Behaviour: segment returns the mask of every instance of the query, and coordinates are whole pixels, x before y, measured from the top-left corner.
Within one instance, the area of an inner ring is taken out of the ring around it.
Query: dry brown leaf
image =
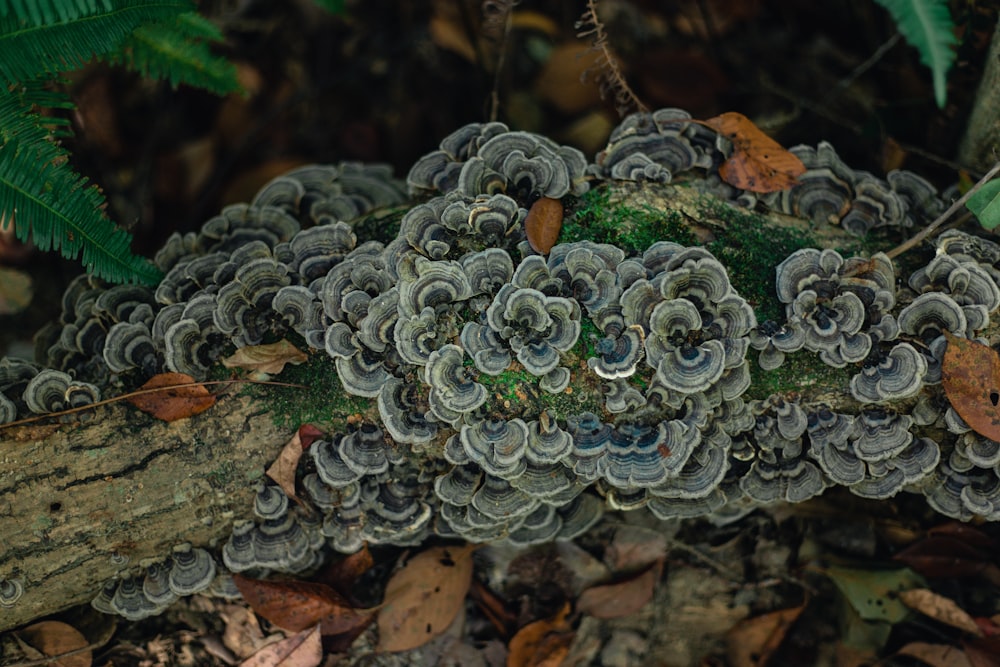
[[[764,193],[788,189],[797,183],[797,177],[805,172],[806,168],[799,158],[785,149],[762,131],[745,116],[736,112],[727,112],[704,121],[694,121],[713,129],[731,141],[733,145],[733,152],[729,159],[719,168],[719,175],[729,184],[748,191]]]
[[[312,443],[316,440],[324,437],[325,433],[317,427],[310,424],[306,424],[299,427],[298,432],[301,444],[303,450],[307,450]]]
[[[645,527],[627,524],[623,524],[616,529],[613,539],[605,552],[604,560],[615,573],[632,572],[637,572],[662,559],[666,556],[668,550],[667,539],[664,534]]]
[[[346,597],[350,592],[356,581],[374,565],[374,560],[365,542],[360,550],[329,566],[317,577],[317,581],[328,585]]]
[[[89,643],[82,633],[72,626],[58,621],[42,621],[17,631],[17,637],[22,641],[39,652],[44,656],[60,656],[87,647]],[[92,663],[92,652],[88,650],[77,654],[63,657],[46,664],[55,667],[89,667]]]
[[[278,642],[266,646],[242,662],[240,667],[315,667],[321,663],[323,658],[323,651],[319,624],[309,629],[303,630]]]
[[[284,339],[275,343],[243,347],[239,349],[232,355],[222,360],[223,365],[229,368],[238,368],[251,371],[257,375],[281,374],[286,364],[298,365],[307,361],[309,356]]]
[[[471,583],[473,565],[471,555],[476,546],[466,545],[462,547],[433,547],[418,554],[408,561],[404,567],[393,574],[386,587],[384,603],[378,614],[379,649],[392,652],[407,650],[421,646],[447,629],[462,608]]]
[[[277,458],[266,471],[266,475],[280,486],[288,497],[296,502],[300,502],[295,492],[296,469],[304,450],[301,437],[302,428],[300,428],[284,447]]]
[[[726,636],[728,664],[732,667],[763,667],[769,664],[770,659],[781,645],[789,629],[805,608],[804,604],[797,607],[780,610],[740,621],[730,629]]]
[[[973,618],[952,600],[927,589],[913,589],[899,592],[899,597],[904,604],[909,607],[941,622],[977,636],[982,636],[982,632]]]
[[[540,197],[531,207],[525,220],[525,229],[527,238],[533,250],[541,254],[546,255],[556,243],[562,226],[563,218],[563,206],[560,200],[547,197]]]
[[[280,641],[283,635],[277,634],[264,635],[257,617],[251,609],[244,605],[233,605],[224,606],[218,610],[218,615],[225,625],[221,638],[223,646],[240,659],[248,658],[265,646]]]
[[[963,650],[954,646],[934,644],[923,642],[911,642],[900,649],[896,655],[913,657],[925,663],[931,667],[973,667]]]
[[[974,431],[992,440],[1000,440],[1000,412],[997,407],[1000,402],[1000,356],[991,348],[975,341],[956,337],[945,330],[947,345],[942,363],[942,385],[952,407]]]
[[[656,585],[662,572],[663,559],[661,559],[634,577],[612,584],[596,586],[583,591],[577,602],[577,609],[583,613],[602,619],[611,619],[628,615],[640,609],[652,599]]]
[[[206,387],[198,383],[189,375],[178,373],[161,373],[153,377],[142,386],[140,390],[160,389],[156,391],[130,396],[126,400],[138,409],[164,421],[170,422],[196,415],[215,405],[216,397],[210,393]]]
[[[372,610],[356,609],[341,595],[327,585],[301,581],[272,581],[253,579],[237,574],[232,577],[241,594],[255,612],[277,626],[293,632],[299,632],[319,623],[323,635],[334,635],[349,632],[370,623]]]
[[[571,607],[567,602],[563,608],[552,617],[527,624],[517,632],[510,641],[507,662],[507,667],[559,667],[567,655],[575,635],[566,619]]]

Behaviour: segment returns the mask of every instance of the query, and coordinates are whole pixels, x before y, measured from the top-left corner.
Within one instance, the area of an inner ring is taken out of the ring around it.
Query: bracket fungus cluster
[[[557,244],[545,257],[530,250],[523,227],[528,207],[540,197],[559,198],[585,193],[593,179],[666,182],[719,166],[728,143],[677,109],[627,117],[591,166],[579,151],[499,123],[471,124],[448,136],[399,183],[383,167],[305,166],[270,182],[249,204],[228,207],[196,233],[172,236],[155,258],[166,277],[156,290],[77,279],[64,296],[62,321],[38,335],[38,364],[0,361],[0,421],[87,403],[167,369],[201,378],[230,349],[290,336],[334,362],[338,378],[328,395],[355,397],[368,406],[350,426],[313,443],[298,469],[301,506],[273,485],[258,485],[254,519],[237,521],[217,560],[201,549],[180,548],[166,559],[128,568],[95,599],[94,606],[135,619],[154,612],[174,598],[208,586],[217,570],[302,572],[316,566],[328,551],[353,552],[366,542],[412,546],[431,536],[528,544],[578,536],[607,511],[646,508],[659,518],[707,516],[730,521],[763,504],[804,501],[837,484],[865,498],[886,498],[904,490],[923,493],[938,511],[956,518],[1000,519],[1000,445],[975,433],[948,407],[940,385],[945,333],[973,339],[1000,305],[1000,245],[953,231],[939,237],[937,256],[903,282],[886,254],[846,258],[833,249],[800,249],[773,267],[774,298],[784,307],[784,321],[760,320],[723,262],[706,249],[664,239],[637,253],[591,241]],[[911,173],[893,172],[885,181],[845,167],[828,144],[794,149],[809,167],[794,189],[759,199],[751,193],[727,192],[734,201],[766,206],[862,234],[880,225],[920,225],[944,206],[932,187]],[[753,378],[780,368],[793,357],[847,372],[850,395],[835,405],[801,401],[796,393],[747,396]],[[404,214],[394,240],[367,238],[350,222],[374,210],[407,202],[410,196],[423,199]],[[0,603],[10,604],[23,584],[0,571]],[[718,190],[711,177],[691,178],[690,185]]]

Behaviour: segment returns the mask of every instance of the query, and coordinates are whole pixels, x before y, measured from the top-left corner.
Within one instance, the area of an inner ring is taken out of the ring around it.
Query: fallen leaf
[[[763,667],[769,664],[771,658],[781,645],[788,631],[805,608],[804,604],[797,607],[780,610],[740,621],[729,630],[726,637],[728,666],[733,667]]]
[[[963,541],[947,535],[932,535],[913,544],[896,554],[893,559],[901,562],[924,576],[952,578],[977,575],[988,566],[991,557],[985,552]]]
[[[583,613],[602,619],[611,619],[629,615],[640,609],[652,599],[656,585],[662,572],[663,561],[659,560],[637,575],[616,583],[592,587],[582,592],[577,602],[577,609]]]
[[[950,332],[944,331],[947,345],[942,363],[942,384],[950,404],[974,431],[992,440],[1000,440],[1000,412],[997,408],[1000,403],[1000,356],[991,348],[979,342],[953,336]]]
[[[371,621],[372,610],[356,609],[341,595],[327,585],[301,581],[272,581],[253,579],[236,574],[232,577],[241,594],[255,612],[277,626],[293,632],[299,632],[319,623],[323,635],[333,635],[348,632]]]
[[[238,368],[251,371],[258,376],[263,375],[280,374],[286,364],[296,365],[308,361],[308,355],[286,340],[282,340],[275,343],[242,347],[229,357],[222,359],[222,364],[228,368]]]
[[[507,606],[503,599],[484,584],[476,579],[473,579],[470,594],[470,598],[487,619],[494,626],[501,638],[505,641],[509,638],[517,624],[517,617]]]
[[[140,410],[166,422],[170,422],[189,417],[205,411],[215,404],[217,398],[210,393],[206,387],[198,383],[189,375],[178,373],[162,373],[154,376],[143,385],[139,390],[159,390],[127,397],[128,402]]]
[[[374,566],[374,560],[368,548],[367,543],[363,543],[362,548],[358,551],[345,557],[326,568],[317,578],[318,582],[328,585],[338,592],[347,597],[358,578]]]
[[[309,629],[303,630],[278,642],[270,644],[261,649],[241,663],[241,667],[315,667],[321,663],[323,658],[323,651],[319,624]]]
[[[461,547],[433,547],[418,554],[408,561],[404,567],[393,574],[386,586],[385,601],[378,615],[379,638],[378,649],[391,652],[402,651],[421,646],[445,630],[461,610],[471,583],[473,566],[471,555],[476,546],[468,545]]]
[[[303,451],[307,450],[314,441],[325,436],[324,432],[318,428],[310,424],[306,424],[299,427],[298,434]]]
[[[952,600],[927,589],[914,589],[899,592],[899,597],[902,602],[909,607],[941,622],[976,636],[982,636],[982,632],[973,618]]]
[[[662,533],[642,526],[623,524],[616,529],[611,542],[605,552],[604,558],[608,565],[615,573],[635,572],[645,569],[650,565],[664,558],[668,550],[667,537]]]
[[[241,659],[245,659],[251,656],[267,645],[280,641],[283,635],[274,633],[265,636],[256,615],[247,605],[225,605],[218,610],[219,617],[225,624],[221,638],[223,645],[237,657]]]
[[[694,121],[711,128],[731,141],[733,146],[733,154],[720,166],[719,175],[729,184],[748,191],[764,193],[788,189],[797,183],[797,177],[805,172],[806,168],[799,158],[784,148],[761,130],[745,116],[736,112],[727,112],[704,121]]]
[[[566,619],[570,610],[570,606],[568,602],[553,617],[527,624],[518,631],[510,641],[507,662],[507,667],[559,667],[567,655],[575,635]]]
[[[932,644],[924,642],[911,642],[900,649],[896,655],[913,657],[925,663],[931,667],[973,667],[962,649],[948,645]]]
[[[870,570],[842,567],[829,567],[822,570],[832,580],[861,618],[867,621],[885,621],[889,623],[897,623],[906,618],[911,612],[896,595],[901,591],[916,588],[926,588],[926,583],[922,577],[907,568],[891,570]]]
[[[301,439],[301,427],[286,444],[274,462],[270,465],[265,474],[279,485],[290,499],[300,502],[295,492],[295,486],[297,465],[304,451]]]
[[[541,254],[546,255],[556,243],[562,226],[563,218],[563,206],[560,200],[547,197],[541,197],[530,208],[524,223],[527,238],[533,250]]]
[[[1000,666],[1000,641],[996,638],[975,638],[968,641],[962,640],[961,644],[966,656],[968,657],[971,667],[996,667]]]
[[[24,627],[16,633],[19,639],[45,656],[60,656],[87,647],[89,643],[82,633],[72,626],[58,621],[44,621]],[[44,664],[58,667],[89,667],[92,663],[92,652],[88,650],[73,655],[69,655],[51,661]]]

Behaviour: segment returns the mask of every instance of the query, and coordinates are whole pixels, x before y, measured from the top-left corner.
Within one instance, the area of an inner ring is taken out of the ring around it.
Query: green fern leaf
[[[5,85],[34,79],[43,74],[52,75],[77,68],[96,57],[106,57],[115,53],[138,26],[148,22],[164,20],[195,9],[191,0],[115,0],[108,2],[112,9],[53,24],[41,25],[18,19],[16,13],[0,19],[0,67],[0,83]]]
[[[183,83],[203,88],[220,95],[241,90],[234,65],[226,59],[213,55],[205,41],[217,42],[222,40],[222,35],[218,28],[207,19],[193,12],[186,12],[170,19],[138,27],[124,45],[121,54],[113,56],[113,61],[121,62],[147,76],[168,80],[173,87]]]
[[[36,85],[29,85],[17,93],[0,91],[0,211],[4,228],[13,220],[16,234],[22,240],[31,239],[42,250],[59,249],[66,258],[75,259],[82,250],[84,267],[99,277],[114,282],[134,281],[156,284],[162,275],[149,261],[131,254],[130,235],[103,215],[104,199],[98,190],[69,167],[66,150],[50,139],[47,120],[33,112],[29,101],[46,100],[62,107],[68,102],[51,91],[43,91]]]
[[[73,102],[65,92],[54,89],[47,81],[38,80],[22,84],[7,91],[0,91],[0,144],[15,138],[27,145],[45,140],[49,137],[64,138],[72,135],[72,126],[69,117],[53,115],[42,116],[32,110],[55,109],[66,111],[75,108]]]
[[[12,14],[20,21],[30,23],[34,25],[41,25],[73,20],[97,12],[101,9],[110,10],[112,5],[106,0],[74,0],[0,0],[0,17],[5,17]]]
[[[907,42],[916,48],[920,54],[922,63],[931,69],[936,102],[939,108],[943,108],[946,100],[946,76],[956,57],[953,47],[957,41],[953,33],[954,26],[948,7],[947,0],[875,0],[890,13]]]
[[[97,189],[70,168],[64,160],[43,162],[39,167],[39,161],[60,153],[58,149],[33,150],[14,141],[0,146],[0,210],[8,212],[4,220],[4,228],[13,220],[17,237],[24,241],[31,240],[42,250],[57,249],[68,259],[76,259],[82,249],[82,262],[89,272],[110,282],[138,282],[155,285],[163,276],[150,261],[132,254],[130,249],[131,235],[103,215],[104,198]]]

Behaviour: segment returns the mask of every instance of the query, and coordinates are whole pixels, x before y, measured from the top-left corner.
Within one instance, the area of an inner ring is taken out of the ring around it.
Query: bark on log
[[[274,425],[267,401],[231,395],[203,414],[168,425],[123,404],[97,408],[84,424],[0,429],[0,579],[20,578],[25,592],[13,607],[0,608],[0,632],[92,599],[107,580],[143,558],[164,557],[177,543],[190,542],[196,546],[217,547],[230,535],[233,520],[253,518],[252,480],[260,477],[293,433]],[[696,237],[706,240],[731,223],[723,217],[706,213],[706,198],[689,189],[667,186],[625,184],[613,193],[612,203],[685,220]],[[821,399],[836,407],[854,406],[841,372],[799,381],[800,367],[785,364],[786,383],[800,391],[804,402]],[[763,226],[755,231],[767,246],[775,230],[795,227],[808,233],[817,247],[857,247],[859,241],[836,226],[810,230],[811,224],[776,214],[755,218]],[[360,411],[368,420],[378,415],[374,400],[359,399],[333,416],[339,422]],[[773,297],[774,267],[752,258],[744,271],[756,272]],[[765,398],[757,388],[744,398]],[[716,213],[726,210],[727,204],[717,203]],[[762,371],[751,362],[755,379]],[[734,276],[734,287],[744,291]],[[614,233],[629,233],[624,227]]]
[[[13,606],[0,609],[0,631],[93,599],[103,583],[123,569],[125,560],[134,565],[143,558],[165,556],[177,543],[188,542],[201,546],[217,544],[229,535],[234,518],[247,517],[252,513],[252,480],[259,477],[290,437],[290,432],[275,426],[266,408],[249,397],[222,398],[210,411],[188,419],[166,424],[123,404],[96,408],[86,423],[51,427],[17,427],[0,432],[0,570],[5,578],[19,577],[25,592]]]

